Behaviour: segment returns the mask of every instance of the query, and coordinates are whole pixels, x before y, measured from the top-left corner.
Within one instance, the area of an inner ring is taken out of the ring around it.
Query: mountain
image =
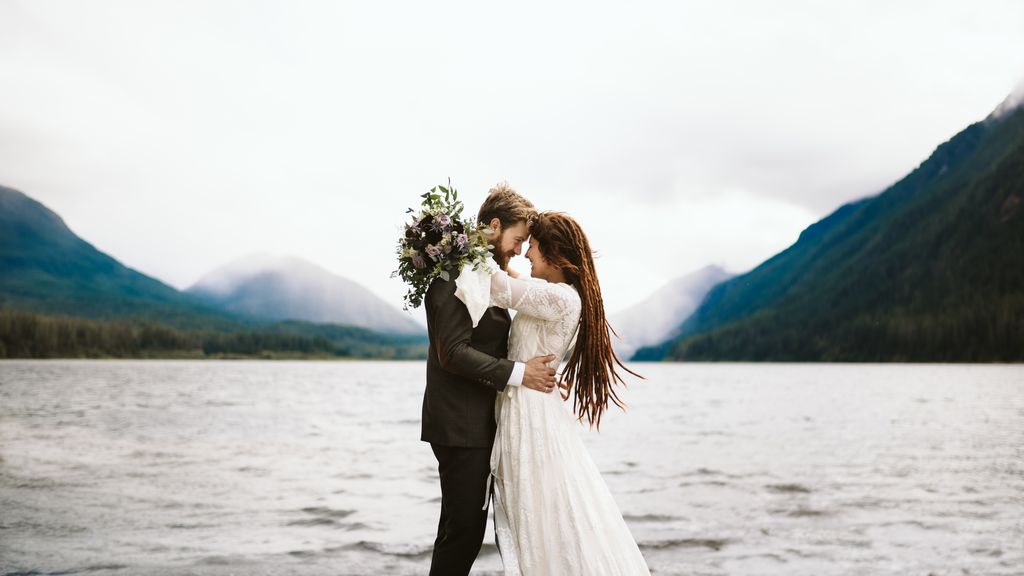
[[[732,276],[721,268],[716,266],[707,267],[677,278],[671,281],[639,303],[610,317],[610,323],[619,337],[618,341],[613,339],[617,354],[622,358],[631,358],[636,350],[642,347],[655,345],[678,336],[681,324],[691,315],[712,287]]]
[[[400,334],[423,334],[424,328],[358,283],[339,276],[300,258],[262,254],[254,254],[231,263],[207,274],[185,291],[225,311],[266,321],[289,320],[341,324],[366,328],[382,332]]]
[[[0,186],[0,308],[26,310],[50,314],[64,314],[101,319],[128,317],[153,320],[179,327],[222,327],[231,324],[233,320],[194,297],[125,266],[77,236],[56,213],[18,190]]]
[[[0,358],[133,357],[302,357],[425,358],[427,337],[422,330],[401,334],[385,334],[353,326],[324,325],[305,322],[261,322],[215,308],[198,297],[183,292],[129,268],[77,236],[56,213],[19,191],[0,186]]]
[[[803,231],[796,243],[751,271],[716,286],[683,325],[680,336],[660,346],[639,351],[637,356],[683,360],[873,361],[1024,361],[1024,111],[1015,95],[984,120],[971,125],[940,146],[915,170],[876,196],[849,203]]]

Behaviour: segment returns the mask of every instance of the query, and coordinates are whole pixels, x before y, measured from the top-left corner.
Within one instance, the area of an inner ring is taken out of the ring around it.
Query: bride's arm
[[[492,305],[515,310],[521,313],[547,320],[558,320],[573,309],[575,293],[564,286],[540,280],[529,281],[516,278],[502,270],[498,270],[491,277],[491,299]]]

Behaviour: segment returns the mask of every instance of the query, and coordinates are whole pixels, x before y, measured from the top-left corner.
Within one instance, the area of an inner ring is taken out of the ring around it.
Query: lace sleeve
[[[505,271],[499,270],[491,276],[491,301],[494,306],[515,310],[524,314],[546,320],[557,320],[567,315],[580,306],[579,296],[573,288],[564,284],[551,283],[538,279],[524,280],[510,277]]]

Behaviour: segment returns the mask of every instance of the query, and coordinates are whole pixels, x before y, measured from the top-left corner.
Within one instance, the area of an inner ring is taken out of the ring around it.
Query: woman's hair
[[[601,417],[610,401],[621,408],[625,407],[613,388],[616,383],[626,385],[616,370],[616,365],[634,376],[642,377],[624,366],[611,346],[611,336],[614,332],[607,322],[599,283],[589,242],[579,224],[566,214],[559,212],[542,212],[531,228],[532,239],[537,242],[538,249],[546,262],[561,269],[568,283],[576,287],[581,298],[582,306],[577,341],[562,377],[575,392],[573,407],[580,420],[586,417],[590,425],[599,427]]]
[[[479,209],[477,221],[480,226],[486,226],[494,218],[498,218],[503,229],[510,227],[523,220],[529,224],[537,218],[537,212],[533,204],[527,199],[516,192],[506,183],[502,182],[489,190],[489,194]]]

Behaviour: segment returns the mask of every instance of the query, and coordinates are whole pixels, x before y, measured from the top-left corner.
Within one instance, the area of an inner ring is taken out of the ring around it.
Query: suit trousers
[[[433,549],[430,572],[430,576],[449,576],[468,575],[481,548],[487,524],[487,509],[483,508],[488,487],[487,482],[490,471],[490,448],[467,448],[430,444],[438,462],[442,496],[441,509],[437,535]]]

